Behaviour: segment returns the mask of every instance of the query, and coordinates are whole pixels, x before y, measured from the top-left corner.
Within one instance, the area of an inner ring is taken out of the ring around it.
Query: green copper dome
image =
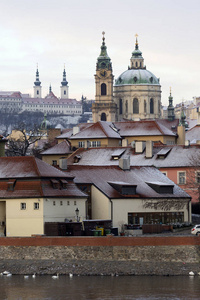
[[[144,84],[155,85],[159,85],[159,78],[158,78],[153,74],[149,71],[145,69],[129,69],[124,72],[117,78],[115,82],[115,86],[122,85],[133,85]]]

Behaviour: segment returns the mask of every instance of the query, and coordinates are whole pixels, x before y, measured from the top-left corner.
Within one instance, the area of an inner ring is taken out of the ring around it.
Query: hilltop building
[[[34,93],[34,98],[31,98],[29,94],[23,94],[20,92],[0,92],[0,112],[5,113],[18,114],[24,112],[41,112],[45,114],[52,115],[67,115],[80,116],[82,113],[82,105],[81,101],[77,101],[76,99],[71,99],[67,96],[69,96],[69,89],[68,82],[66,79],[66,72],[64,67],[63,78],[61,83],[60,92],[60,98],[56,97],[52,91],[51,85],[49,89],[49,93],[46,97],[42,98],[42,89],[41,82],[39,78],[39,72],[37,67],[36,74],[36,78],[33,89]]]
[[[154,74],[147,70],[144,64],[144,58],[142,57],[142,53],[139,49],[138,41],[136,36],[135,48],[130,59],[130,65],[127,70],[120,75],[116,80],[113,87],[113,81],[114,77],[112,71],[112,67],[111,60],[107,53],[107,49],[105,42],[104,31],[103,33],[103,40],[100,55],[97,60],[95,79],[96,89],[95,102],[92,107],[93,117],[93,121],[96,122],[100,120],[105,121],[120,121],[123,119],[135,120],[144,119],[151,119],[160,118],[161,114],[161,87],[159,79]]]

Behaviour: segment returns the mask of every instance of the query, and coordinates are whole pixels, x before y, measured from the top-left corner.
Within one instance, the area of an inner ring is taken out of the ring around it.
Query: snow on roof
[[[93,184],[104,193],[107,197],[112,198],[133,198],[132,195],[122,195],[108,183],[110,182],[121,181],[125,183],[133,185],[137,185],[136,192],[138,194],[133,197],[140,198],[190,198],[190,196],[184,191],[175,184],[168,178],[157,169],[153,167],[132,168],[128,171],[124,171],[117,167],[103,167],[75,166],[71,166],[70,168],[75,176],[75,182],[82,184]],[[155,182],[159,181],[163,184],[174,185],[173,194],[159,194],[149,186],[146,182],[150,179]]]
[[[175,136],[176,134],[166,126],[165,127],[165,122],[160,122],[157,120],[142,120],[140,121],[134,121],[118,122],[114,122],[115,126],[119,129],[119,132],[122,137],[129,136],[161,136],[165,135],[170,136]]]
[[[70,137],[70,139],[75,139],[94,138],[112,138],[121,139],[120,135],[119,135],[118,131],[115,127],[112,122],[100,121],[99,121],[86,128],[82,130],[78,133]]]
[[[36,177],[54,177],[65,178],[67,174],[53,167],[39,159],[35,158],[31,156],[24,156],[22,157],[19,156],[15,157],[0,157],[0,178],[22,178],[27,177],[25,178]]]
[[[186,147],[182,146],[162,146],[153,148],[153,157],[148,159],[144,156],[146,155],[145,151],[141,154],[136,154],[133,148],[129,147],[121,148],[123,147],[116,148],[110,147],[100,148],[78,149],[75,154],[81,154],[81,158],[77,164],[84,166],[84,165],[93,166],[116,166],[119,164],[118,160],[111,159],[114,149],[125,150],[121,157],[128,156],[130,155],[130,166],[144,166],[167,167],[178,167],[195,166],[200,163],[200,145],[195,146]],[[166,153],[166,151],[169,151],[168,155],[163,159],[159,159],[157,156],[158,153]],[[69,165],[73,165],[73,153],[68,160]]]
[[[72,152],[70,148],[70,146],[69,142],[68,142],[64,140],[64,141],[40,153],[43,155],[59,155],[63,154],[61,155],[67,154]]]
[[[187,131],[186,132],[186,140],[190,140],[191,141],[195,139],[196,140],[200,140],[200,124],[197,125]]]

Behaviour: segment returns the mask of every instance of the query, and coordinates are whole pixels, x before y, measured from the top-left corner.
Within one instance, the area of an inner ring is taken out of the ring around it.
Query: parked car
[[[200,224],[197,224],[199,225],[195,225],[191,230],[191,233],[196,235],[200,235]]]

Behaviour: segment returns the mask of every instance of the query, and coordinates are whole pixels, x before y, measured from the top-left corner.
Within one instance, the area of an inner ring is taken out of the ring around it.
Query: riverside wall
[[[58,273],[63,274],[73,273],[75,275],[173,275],[187,275],[191,270],[197,275],[200,271],[200,237],[192,236],[182,236],[158,237],[154,236],[148,237],[116,237],[112,236],[102,237],[54,237],[37,236],[33,237],[4,237],[0,238],[0,273],[6,270],[14,274],[31,274],[36,273],[41,275]]]

